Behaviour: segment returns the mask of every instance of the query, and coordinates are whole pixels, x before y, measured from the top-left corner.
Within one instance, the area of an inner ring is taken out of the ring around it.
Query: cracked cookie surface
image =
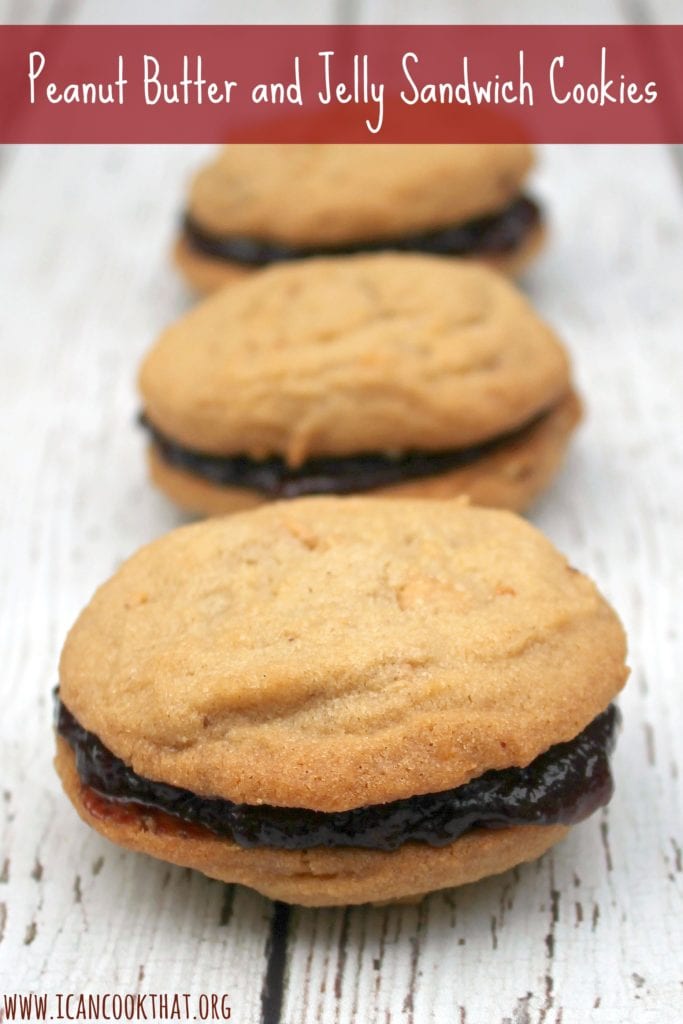
[[[207,454],[245,454],[257,460],[279,454],[293,467],[310,457],[380,451],[431,450],[465,447],[514,430],[560,401],[570,390],[569,362],[561,343],[520,292],[494,271],[463,261],[402,254],[385,254],[321,260],[263,270],[207,299],[166,330],[141,365],[140,386],[148,419],[171,439]]]
[[[488,770],[526,764],[551,745],[573,738],[606,707],[626,679],[624,635],[613,611],[586,577],[574,570],[540,533],[515,516],[448,501],[306,498],[181,528],[143,548],[100,588],[69,634],[60,663],[60,697],[79,722],[142,776],[229,800],[332,811],[453,788]]]

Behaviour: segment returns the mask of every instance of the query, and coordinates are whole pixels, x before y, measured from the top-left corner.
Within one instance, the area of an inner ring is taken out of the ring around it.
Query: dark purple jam
[[[56,729],[74,750],[78,775],[85,786],[110,802],[157,811],[234,840],[243,847],[269,847],[292,850],[316,847],[363,847],[391,852],[410,840],[443,847],[473,828],[498,828],[516,825],[575,824],[609,801],[613,790],[609,762],[620,718],[617,708],[612,704],[572,741],[553,746],[526,767],[490,771],[462,786],[446,791],[333,813],[264,805],[254,806],[198,796],[190,791],[142,778],[104,747],[97,737],[83,728],[59,700]]]
[[[204,230],[188,214],[183,221],[184,239],[194,251],[208,257],[258,267],[276,262],[320,256],[332,256],[376,252],[388,249],[395,251],[416,251],[439,255],[462,256],[472,255],[487,256],[501,256],[514,252],[540,223],[540,209],[532,199],[521,195],[502,211],[429,233],[335,246],[295,247],[246,236],[214,236]]]
[[[442,451],[413,451],[394,455],[383,453],[365,453],[347,456],[309,459],[297,468],[292,468],[280,457],[274,456],[261,460],[254,460],[244,455],[224,456],[205,454],[183,446],[160,432],[143,413],[138,419],[149,432],[159,456],[169,465],[199,477],[217,486],[234,486],[254,489],[270,498],[289,498],[317,494],[349,494],[387,487],[410,480],[434,476],[465,467],[521,436],[539,423],[549,412],[545,411],[518,429],[481,444],[467,448]]]

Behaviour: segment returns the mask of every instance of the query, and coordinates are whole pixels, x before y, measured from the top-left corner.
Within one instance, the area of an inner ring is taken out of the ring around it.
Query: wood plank
[[[592,572],[622,615],[629,631],[633,677],[623,697],[624,728],[615,760],[618,793],[608,811],[576,829],[567,841],[541,861],[482,884],[428,899],[421,907],[294,912],[285,1019],[307,1021],[521,1021],[675,1023],[683,1012],[683,999],[676,965],[663,952],[681,945],[681,773],[678,665],[682,519],[679,501],[682,423],[679,397],[681,376],[680,269],[683,264],[683,203],[665,148],[550,147],[545,150],[537,184],[553,216],[554,238],[545,259],[526,281],[537,304],[561,330],[571,348],[589,413],[561,480],[532,516],[578,566]]]
[[[355,6],[358,23],[445,24],[453,25],[462,24],[607,24],[623,22],[623,15],[618,0],[603,0],[598,4],[590,0],[574,0],[570,3],[549,3],[545,0],[520,0],[502,5],[498,0],[477,0],[476,4],[463,0],[424,0],[418,5],[400,0],[365,0]]]
[[[28,147],[15,151],[4,185],[2,266],[4,323],[2,348],[3,421],[0,448],[5,473],[0,508],[0,528],[10,562],[0,586],[0,644],[6,655],[2,725],[5,828],[0,862],[5,864],[0,896],[5,908],[2,952],[12,990],[70,991],[229,991],[239,1019],[258,1020],[272,904],[254,894],[117,850],[80,824],[64,799],[52,769],[51,698],[59,650],[66,630],[94,587],[138,546],[181,520],[151,492],[145,480],[141,439],[135,425],[134,377],[137,360],[159,329],[182,308],[187,298],[167,261],[184,175],[198,158],[198,150],[168,147]]]
[[[29,0],[0,0],[0,22],[8,23],[139,24],[282,24],[340,22],[344,20],[346,6],[344,0],[291,0],[286,4],[273,0],[259,0],[258,4],[237,3],[232,0],[204,0],[200,3],[192,3],[187,0],[125,0]]]
[[[622,0],[624,20],[631,23],[660,24],[679,24],[683,22],[683,4],[678,0]]]
[[[579,565],[595,574],[630,626],[634,678],[624,697],[625,731],[617,757],[618,794],[608,816],[580,827],[568,842],[540,864],[458,893],[433,897],[421,908],[296,911],[291,919],[284,1019],[380,1020],[393,1013],[400,1019],[436,1020],[456,1006],[471,1020],[552,1019],[562,1008],[564,1023],[584,1020],[599,999],[593,1020],[677,1020],[681,1003],[664,952],[680,943],[680,791],[677,568],[681,551],[680,510],[674,473],[680,465],[679,324],[682,211],[671,168],[661,149],[558,148],[547,150],[538,185],[554,215],[554,244],[527,283],[538,303],[561,328],[573,350],[590,415],[562,479],[534,517]],[[134,365],[153,336],[184,304],[183,291],[165,263],[182,178],[200,154],[188,148],[39,148],[15,152],[5,194],[2,254],[6,332],[3,357],[7,429],[0,438],[5,478],[0,515],[12,562],[0,595],[0,640],[6,653],[4,743],[14,779],[8,786],[7,890],[4,950],[17,988],[39,984],[57,991],[67,977],[76,988],[93,976],[127,988],[143,966],[145,985],[203,991],[227,974],[237,1009],[247,1015],[259,1005],[272,910],[265,901],[240,891],[231,918],[222,886],[114,850],[81,828],[65,804],[51,770],[49,691],[63,634],[91,590],[133,549],[180,519],[147,485],[135,428]],[[26,230],[27,210],[41,232]]]

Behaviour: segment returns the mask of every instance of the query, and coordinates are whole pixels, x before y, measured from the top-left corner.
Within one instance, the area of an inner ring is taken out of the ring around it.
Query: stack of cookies
[[[176,530],[139,551],[95,594],[68,636],[60,664],[56,763],[66,791],[83,819],[114,842],[290,902],[317,905],[403,900],[502,871],[541,854],[611,797],[610,755],[620,720],[613,700],[627,678],[624,635],[616,615],[591,582],[568,563],[539,532],[515,515],[548,487],[581,413],[564,345],[501,270],[514,271],[537,249],[542,233],[540,209],[522,191],[532,157],[527,147],[228,147],[194,181],[176,257],[191,283],[212,294],[165,331],[144,360],[139,377],[151,477],[183,509],[214,518]]]

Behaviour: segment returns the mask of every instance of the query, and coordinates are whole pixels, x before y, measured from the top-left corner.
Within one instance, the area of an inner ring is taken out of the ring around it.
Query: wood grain
[[[205,152],[199,147],[30,147],[5,151],[0,162],[1,215],[2,359],[0,646],[4,654],[2,736],[2,846],[0,852],[0,954],[3,987],[12,991],[229,992],[235,1022],[445,1024],[677,1024],[683,1017],[683,832],[681,801],[680,615],[683,526],[681,509],[683,184],[670,151],[654,147],[545,147],[536,186],[552,215],[552,244],[525,284],[543,312],[557,325],[571,349],[588,414],[562,477],[532,516],[575,563],[595,576],[628,625],[633,676],[623,698],[624,728],[615,760],[618,791],[608,811],[585,824],[543,861],[460,891],[434,895],[418,906],[287,912],[256,895],[119,851],[84,829],[67,804],[52,772],[51,692],[64,633],[95,587],[137,546],[177,524],[181,518],[147,485],[136,418],[135,365],[157,331],[190,302],[167,260],[185,178]],[[408,18],[408,6],[370,1],[362,13],[370,20]],[[420,20],[466,17],[467,4],[432,4]],[[539,19],[547,4],[515,5],[514,18]],[[71,3],[67,14],[91,21],[93,4]],[[177,2],[162,17],[192,20],[188,4]],[[499,17],[500,4],[481,4],[476,20]],[[617,21],[627,8],[604,3],[600,14]],[[141,21],[152,18],[152,3],[137,4]],[[221,5],[207,3],[201,12],[212,21]],[[64,17],[63,3],[41,5]],[[340,16],[330,5],[317,18]]]

